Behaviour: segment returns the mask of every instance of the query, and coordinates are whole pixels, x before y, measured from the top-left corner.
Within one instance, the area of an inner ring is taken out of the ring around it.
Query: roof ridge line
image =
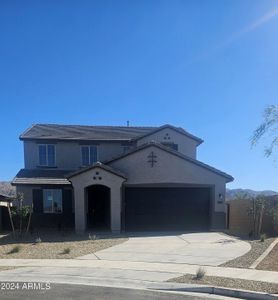
[[[71,127],[75,126],[84,127],[100,127],[113,128],[117,127],[124,128],[158,128],[162,126],[135,126],[117,125],[96,125],[78,124],[68,124],[50,123],[38,123],[34,124],[24,131],[27,131],[32,128],[32,127],[37,125],[40,126],[64,126]]]

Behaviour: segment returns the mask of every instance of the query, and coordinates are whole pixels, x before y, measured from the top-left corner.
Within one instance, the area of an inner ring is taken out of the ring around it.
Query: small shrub
[[[21,246],[17,245],[13,247],[8,253],[9,254],[17,253],[21,250]]]
[[[199,280],[203,279],[206,273],[206,270],[203,268],[201,267],[200,266],[196,272],[196,274],[195,279],[198,280]]]
[[[266,234],[261,234],[260,237],[260,242],[265,242],[266,236]]]
[[[35,244],[38,244],[42,242],[41,238],[39,237],[35,239]]]
[[[63,254],[69,254],[71,250],[70,248],[65,248],[62,253]]]

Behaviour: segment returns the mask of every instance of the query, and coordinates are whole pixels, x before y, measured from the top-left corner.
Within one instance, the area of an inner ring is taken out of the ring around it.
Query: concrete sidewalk
[[[195,274],[200,265],[196,265],[168,263],[156,263],[142,262],[120,261],[93,260],[63,259],[58,259],[54,260],[48,259],[43,260],[37,259],[0,259],[0,266],[29,267],[31,268],[15,269],[0,272],[0,280],[4,280],[9,273],[15,277],[33,273],[49,275],[58,275],[60,274],[64,276],[74,274],[74,276],[94,275],[99,278],[102,273],[104,278],[116,278],[123,277],[127,279],[143,280],[147,279],[151,281],[165,281],[171,278],[183,275],[184,274]],[[204,266],[207,276],[217,276],[250,280],[254,280],[274,283],[278,283],[278,272],[255,270],[251,269],[229,268],[209,266]]]

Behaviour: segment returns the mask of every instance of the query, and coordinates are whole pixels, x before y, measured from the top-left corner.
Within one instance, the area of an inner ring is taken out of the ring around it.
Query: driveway
[[[104,250],[99,251],[94,254],[91,254],[80,257],[77,259],[97,259],[109,261],[131,261],[136,262],[181,263],[199,265],[216,266],[243,255],[248,252],[251,248],[249,244],[229,236],[222,233],[210,232],[204,233],[192,233],[176,235],[144,236],[134,236],[129,238],[129,240],[123,243]]]

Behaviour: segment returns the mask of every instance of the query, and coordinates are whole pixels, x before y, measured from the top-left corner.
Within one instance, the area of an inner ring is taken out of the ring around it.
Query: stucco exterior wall
[[[153,134],[138,140],[137,145],[139,146],[148,142],[155,141],[162,143],[173,143],[178,144],[178,151],[192,158],[196,158],[197,152],[197,148],[198,142],[186,136],[181,134],[176,131],[169,128],[166,128]]]
[[[24,201],[24,204],[29,205],[31,205],[33,202],[33,194],[32,190],[35,188],[39,188],[35,186],[17,186],[16,188],[16,192],[17,194],[22,193],[24,198],[23,197]]]
[[[225,197],[225,189],[226,182],[225,178],[211,171],[184,160],[165,151],[154,146],[151,146],[119,160],[109,163],[113,168],[121,170],[128,178],[126,182],[128,184],[174,184],[182,184],[203,185],[214,186],[213,212],[225,213],[226,210],[224,201]],[[151,153],[152,151],[156,156],[156,162],[152,168],[151,165],[148,161],[148,157]],[[219,195],[222,195],[223,199],[220,199]]]
[[[59,142],[55,143],[52,143],[56,145],[56,163],[57,169],[72,170],[76,170],[82,167],[81,144],[77,142]],[[88,142],[87,144],[96,145],[98,149],[98,161],[104,161],[110,159],[123,153],[123,148],[122,143],[118,142],[102,142],[93,144]],[[39,166],[38,143],[31,141],[24,141],[24,151],[25,169],[35,169]]]
[[[75,222],[76,232],[84,232],[87,222],[86,218],[87,214],[87,202],[85,198],[85,188],[92,185],[97,184],[101,184],[106,186],[110,188],[110,194],[111,228],[112,232],[120,232],[121,228],[121,191],[122,183],[126,180],[123,178],[115,175],[100,168],[96,167],[86,172],[80,174],[70,179],[72,183],[74,189],[75,207]],[[95,175],[97,171],[99,174]],[[101,180],[98,178],[101,177]],[[96,179],[94,180],[94,176]]]

